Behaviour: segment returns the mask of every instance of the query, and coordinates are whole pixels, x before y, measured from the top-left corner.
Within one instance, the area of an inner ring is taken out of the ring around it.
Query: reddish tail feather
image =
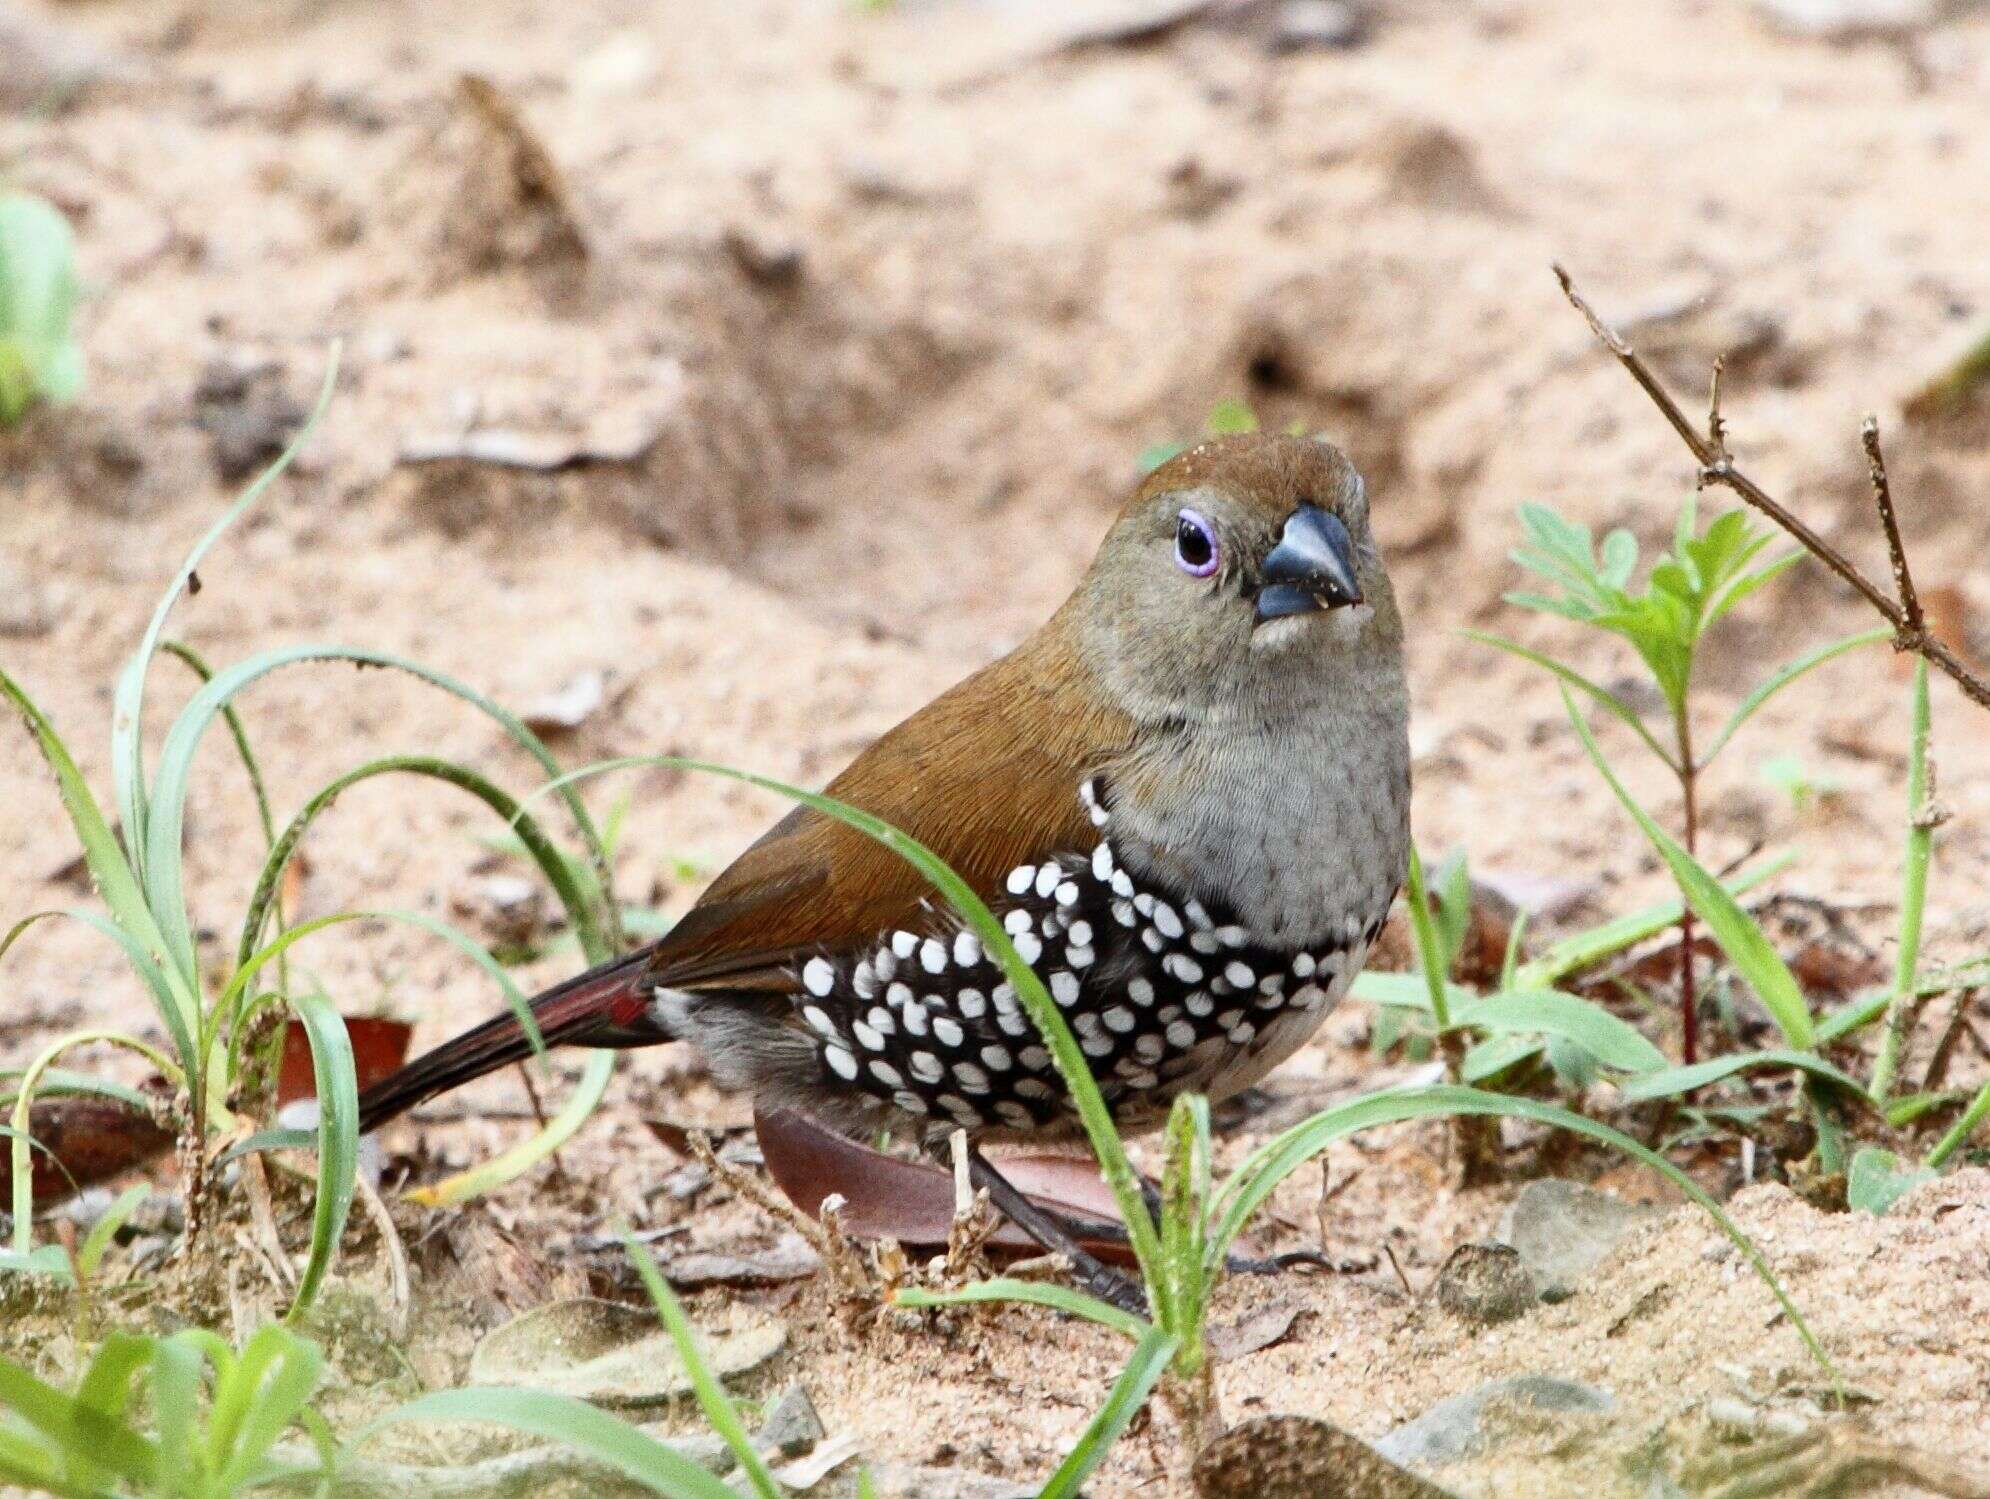
[[[646,977],[650,953],[640,949],[572,977],[536,996],[529,1005],[546,1047],[569,1045],[618,1048],[651,1044],[671,1039],[655,1018]],[[507,1011],[426,1053],[360,1094],[359,1129],[365,1134],[436,1095],[532,1056],[533,1045],[517,1014]]]

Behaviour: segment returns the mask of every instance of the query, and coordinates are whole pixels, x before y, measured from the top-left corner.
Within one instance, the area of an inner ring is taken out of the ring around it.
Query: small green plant
[[[38,197],[19,193],[0,193],[0,425],[12,425],[37,401],[61,405],[81,391],[84,375],[83,358],[71,328],[77,293],[74,238],[68,222],[54,207]]]
[[[0,1256],[0,1268],[74,1279],[66,1257],[55,1245],[34,1246],[30,1132],[33,1102],[72,1049],[103,1043],[134,1052],[157,1070],[174,1092],[189,1244],[202,1239],[211,1171],[231,1155],[315,1143],[317,1196],[309,1255],[292,1312],[308,1307],[330,1266],[352,1201],[357,1146],[355,1069],[343,1022],[326,996],[289,987],[283,959],[295,942],[333,925],[365,918],[404,921],[454,944],[486,971],[511,1003],[525,1013],[526,998],[491,955],[467,935],[423,912],[345,912],[284,930],[275,910],[284,871],[314,820],[350,787],[384,774],[414,774],[458,787],[482,801],[512,828],[558,895],[590,960],[604,960],[614,949],[615,916],[602,838],[576,794],[562,798],[599,878],[584,888],[574,865],[507,793],[473,769],[424,755],[393,756],[367,763],[318,791],[280,833],[275,829],[257,762],[232,700],[269,672],[310,661],[397,668],[452,693],[491,717],[550,774],[560,769],[541,741],[514,716],[461,682],[412,661],[364,649],[311,645],[275,649],[213,673],[198,656],[164,637],[167,620],[210,547],[282,472],[317,421],[316,415],[292,447],[210,528],[174,577],[114,688],[110,764],[121,828],[114,831],[53,724],[14,678],[0,671],[0,694],[20,712],[50,768],[106,913],[90,908],[29,914],[0,937],[0,957],[35,924],[58,914],[80,921],[114,942],[153,1003],[169,1041],[165,1049],[116,1030],[88,1027],[47,1043],[4,1089],[11,1107],[13,1242]],[[226,721],[256,797],[270,846],[230,960],[219,953],[203,961],[183,883],[185,816],[195,752],[217,716]],[[292,1131],[254,1131],[253,1117],[272,1108],[275,1058],[285,1010],[299,1018],[311,1044],[320,1114],[314,1139]],[[482,1168],[478,1184],[508,1179],[564,1142],[604,1092],[614,1057],[605,1051],[593,1059],[580,1092],[543,1133]],[[166,734],[150,774],[142,728],[151,668],[162,653],[183,659],[202,680]],[[69,1073],[65,1087],[131,1101],[130,1089]],[[317,409],[321,415],[335,378],[335,358]]]
[[[1783,755],[1767,758],[1757,768],[1759,779],[1786,795],[1795,811],[1802,812],[1827,802],[1842,790],[1842,783],[1834,776],[1813,770],[1796,756]]]
[[[1204,420],[1203,437],[1215,437],[1260,431],[1260,422],[1256,413],[1247,402],[1227,398],[1213,405]],[[1180,442],[1164,442],[1152,445],[1142,451],[1137,459],[1140,473],[1149,473],[1185,450],[1188,444]],[[1303,435],[1306,429],[1304,422],[1294,422],[1288,430],[1293,435]]]
[[[1682,796],[1682,834],[1686,853],[1698,856],[1700,777],[1740,728],[1776,694],[1812,670],[1847,651],[1890,637],[1885,629],[1868,630],[1810,651],[1774,671],[1746,696],[1710,740],[1697,740],[1692,685],[1701,651],[1712,628],[1736,606],[1803,558],[1801,550],[1762,560],[1774,533],[1754,525],[1744,510],[1725,512],[1699,531],[1696,500],[1691,496],[1679,510],[1671,549],[1654,563],[1642,589],[1631,586],[1640,556],[1636,539],[1625,529],[1612,530],[1598,546],[1590,529],[1540,505],[1524,505],[1519,513],[1526,542],[1512,553],[1514,560],[1546,582],[1553,592],[1511,592],[1506,601],[1616,635],[1634,648],[1666,708],[1666,742],[1655,735],[1635,708],[1621,697],[1560,661],[1500,636],[1472,630],[1468,635],[1544,667],[1629,727],[1675,776]],[[1690,909],[1681,916],[1680,1007],[1682,1061],[1698,1060],[1698,1020],[1693,961],[1693,916]]]

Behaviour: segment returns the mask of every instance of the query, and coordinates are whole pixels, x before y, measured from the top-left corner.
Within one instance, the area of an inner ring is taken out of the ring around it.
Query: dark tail
[[[568,979],[536,996],[529,1005],[546,1046],[637,1047],[672,1039],[654,1019],[650,986],[645,982],[650,953],[640,949]],[[417,1058],[363,1092],[359,1099],[359,1130],[365,1134],[432,1097],[533,1055],[533,1045],[517,1014],[507,1011]]]

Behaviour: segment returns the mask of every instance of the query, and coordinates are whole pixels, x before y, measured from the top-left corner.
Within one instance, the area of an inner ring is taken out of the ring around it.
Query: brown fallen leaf
[[[660,1266],[672,1286],[685,1290],[717,1286],[765,1286],[808,1278],[820,1268],[820,1256],[796,1233],[788,1233],[769,1248],[737,1252],[717,1250],[693,1251],[672,1257]]]
[[[381,1017],[344,1017],[344,1021],[352,1047],[359,1089],[363,1090],[398,1069],[407,1057],[413,1027],[407,1022]],[[315,1075],[308,1036],[300,1022],[291,1019],[286,1025],[278,1085],[278,1105],[315,1097]]]
[[[173,1135],[148,1116],[116,1100],[92,1095],[42,1100],[30,1109],[29,1134],[44,1149],[32,1151],[31,1189],[37,1206],[62,1201],[79,1189],[123,1175],[165,1154],[173,1145]],[[0,1197],[11,1189],[11,1152],[0,1150]]]
[[[1213,1325],[1207,1329],[1205,1340],[1209,1356],[1217,1363],[1228,1362],[1283,1342],[1290,1334],[1297,1318],[1305,1308],[1297,1303],[1281,1302],[1261,1308],[1230,1323]]]

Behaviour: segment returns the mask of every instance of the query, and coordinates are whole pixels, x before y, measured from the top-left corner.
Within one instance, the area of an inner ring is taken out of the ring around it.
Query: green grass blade
[[[92,881],[119,928],[132,940],[128,951],[139,951],[163,960],[169,946],[134,872],[62,739],[40,709],[4,671],[0,671],[0,692],[21,711],[57,781],[58,792],[76,831]],[[190,963],[185,968],[160,976],[162,1014],[178,1041],[197,1032],[199,1020],[198,979]],[[199,1066],[198,1057],[181,1052],[189,1071]],[[162,965],[150,964],[155,973]]]
[[[1673,1066],[1624,1080],[1617,1086],[1625,1102],[1640,1102],[1683,1094],[1748,1070],[1789,1069],[1823,1080],[1871,1107],[1874,1101],[1859,1082],[1811,1051],[1772,1049],[1726,1055],[1686,1066]]]
[[[300,994],[288,998],[310,1042],[319,1113],[317,1190],[310,1250],[287,1320],[296,1318],[310,1307],[336,1254],[355,1190],[358,1132],[356,1067],[345,1025],[328,1000],[318,994]]]
[[[406,1193],[408,1200],[432,1207],[455,1205],[472,1199],[513,1181],[564,1146],[582,1128],[600,1104],[613,1077],[619,1054],[611,1050],[596,1050],[589,1053],[581,1080],[560,1111],[539,1131],[499,1155],[444,1180]]]
[[[197,1461],[196,1444],[199,1404],[208,1347],[202,1339],[190,1336],[187,1330],[155,1342],[149,1380],[151,1414],[158,1437],[156,1452],[157,1492],[165,1496],[192,1492]]]
[[[93,1357],[77,1390],[76,1399],[108,1420],[117,1421],[122,1419],[129,1404],[135,1379],[150,1364],[156,1339],[148,1336],[113,1329]]]
[[[1456,1016],[1458,1025],[1499,1033],[1519,1033],[1559,1037],[1581,1046],[1606,1066],[1634,1074],[1654,1072],[1666,1066],[1665,1056],[1634,1027],[1598,1005],[1558,990],[1509,991],[1472,1002]]]
[[[217,1391],[210,1420],[211,1461],[218,1470],[216,1492],[230,1495],[246,1485],[280,1435],[299,1419],[317,1387],[324,1367],[323,1355],[314,1344],[274,1325],[260,1328],[224,1388]]]
[[[1431,1000],[1431,987],[1422,972],[1388,972],[1365,970],[1356,977],[1349,991],[1351,997],[1386,1008],[1411,1010],[1435,1018]],[[1475,997],[1470,989],[1454,983],[1446,983],[1444,990],[1449,1010],[1454,1011],[1470,1003]]]
[[[1040,1490],[1038,1499],[1072,1499],[1141,1409],[1175,1354],[1176,1340],[1160,1328],[1153,1328],[1143,1337],[1103,1404],[1070,1452]]]
[[[1510,987],[1529,989],[1552,987],[1561,980],[1677,925],[1685,905],[1676,900],[1655,904],[1559,941],[1536,959],[1520,964],[1512,976]],[[1736,898],[1794,864],[1796,855],[1787,851],[1723,882],[1723,889]]]
[[[1440,1034],[1451,1029],[1452,1022],[1447,983],[1447,971],[1436,921],[1427,898],[1420,855],[1413,844],[1409,851],[1406,882],[1407,907],[1418,954],[1420,974],[1426,987],[1430,1009]]]
[[[335,387],[342,346],[335,340],[329,351],[325,376],[313,411],[277,459],[255,479],[194,545],[158,602],[138,646],[125,665],[114,690],[111,746],[113,782],[117,789],[124,834],[133,869],[141,883],[147,883],[147,824],[149,811],[142,738],[145,687],[153,654],[158,651],[169,614],[187,589],[202,558],[238,518],[258,500],[291,463],[314,432],[327,409]]]
[[[1695,858],[1663,831],[1626,790],[1604,758],[1582,714],[1564,688],[1564,704],[1593,763],[1617,797],[1670,868],[1687,901],[1701,917],[1737,972],[1751,985],[1792,1048],[1807,1049],[1814,1045],[1814,1025],[1805,999],[1793,975],[1757,923]]]
[[[770,778],[718,764],[676,756],[639,756],[610,760],[572,772],[536,795],[590,775],[628,767],[658,767],[719,775],[781,795],[838,820],[882,844],[917,869],[976,934],[985,952],[998,964],[1051,1053],[1127,1227],[1131,1246],[1151,1288],[1161,1265],[1159,1237],[1123,1145],[1084,1056],[1062,1014],[1033,970],[1019,958],[1006,931],[971,888],[927,847],[872,814],[845,803]]]
[[[266,846],[274,841],[275,830],[270,801],[258,759],[253,750],[240,717],[232,706],[222,708],[222,717],[244,768],[256,806]],[[169,640],[161,643],[158,650],[181,661],[189,667],[203,684],[212,679],[213,670],[201,655],[182,642]]]
[[[780,1490],[724,1388],[712,1374],[701,1353],[695,1333],[674,1294],[663,1279],[647,1249],[625,1230],[623,1236],[626,1251],[636,1268],[692,1382],[694,1394],[709,1426],[723,1439],[745,1473],[760,1499],[780,1499]]]
[[[75,1255],[77,1277],[85,1280],[94,1277],[117,1232],[149,1197],[151,1188],[141,1183],[128,1188],[113,1201],[82,1241]]]
[[[168,974],[140,941],[124,928],[94,912],[82,909],[35,913],[17,923],[0,942],[0,957],[34,924],[54,916],[68,917],[96,930],[118,945],[146,988],[167,1027],[179,1058],[189,1059],[199,1055],[194,1034],[184,1028],[185,1021]],[[185,1073],[177,1063],[168,1068],[167,1076],[184,1087]]]
[[[1534,664],[1550,672],[1564,683],[1584,693],[1634,731],[1660,760],[1677,773],[1678,767],[1674,758],[1645,725],[1637,713],[1608,690],[1553,658],[1492,633],[1468,629],[1460,632],[1465,637],[1494,647]]]
[[[1102,1324],[1137,1340],[1154,1331],[1154,1324],[1101,1299],[1061,1284],[997,1276],[945,1293],[917,1287],[904,1288],[893,1298],[896,1306],[921,1309],[1012,1302],[1037,1305]]]
[[[493,1424],[570,1447],[612,1467],[669,1499],[739,1499],[739,1493],[701,1466],[631,1426],[580,1399],[534,1390],[474,1387],[436,1392],[409,1402],[365,1425],[352,1441],[354,1449],[388,1425],[413,1421],[466,1421]]]
[[[64,1472],[61,1458],[28,1435],[0,1427],[0,1480],[34,1493],[46,1493],[66,1499],[103,1499],[103,1489],[97,1484],[74,1478]]]
[[[1925,1164],[1932,1169],[1940,1169],[1990,1113],[1990,1084],[1985,1084],[1977,1093],[1961,1117],[1928,1154]]]
[[[151,1110],[155,1100],[139,1090],[118,1082],[60,1068],[49,1068],[42,1074],[36,1092],[36,1097],[96,1096],[115,1101],[142,1112]],[[6,1085],[8,1080],[21,1078],[26,1068],[0,1068],[0,1104],[11,1105],[17,1095]]]
[[[397,669],[450,693],[489,716],[550,775],[559,777],[560,768],[538,736],[512,713],[454,677],[403,657],[376,651],[324,645],[304,645],[265,652],[224,669],[195,694],[170,729],[160,752],[147,828],[148,863],[147,884],[155,907],[164,913],[167,950],[190,960],[192,945],[183,893],[179,854],[184,825],[187,788],[193,758],[206,729],[224,705],[251,684],[281,667],[310,662],[337,662]],[[591,817],[571,787],[555,782],[598,868],[604,892],[609,889],[605,852]],[[601,927],[599,914],[591,911],[575,924],[590,961],[599,962],[612,955],[613,944]]]
[[[1891,996],[1888,990],[1878,990],[1845,1004],[1820,1020],[1815,1031],[1814,1044],[1821,1050],[1846,1035],[1876,1021],[1887,1012]]]
[[[1890,639],[1893,631],[1886,627],[1878,627],[1821,646],[1796,658],[1777,670],[1744,699],[1700,755],[1700,763],[1705,764],[1712,760],[1743,725],[1773,697],[1812,670],[1854,649]]]
[[[1714,1220],[1773,1294],[1814,1359],[1836,1381],[1837,1370],[1758,1249],[1705,1190],[1670,1161],[1633,1138],[1593,1119],[1537,1100],[1454,1085],[1437,1085],[1426,1088],[1384,1091],[1363,1096],[1313,1116],[1260,1146],[1228,1179],[1216,1205],[1218,1228],[1209,1242],[1212,1264],[1225,1255],[1246,1223],[1284,1178],[1335,1140],[1376,1125],[1467,1114],[1528,1119],[1597,1141],[1659,1172]]]

